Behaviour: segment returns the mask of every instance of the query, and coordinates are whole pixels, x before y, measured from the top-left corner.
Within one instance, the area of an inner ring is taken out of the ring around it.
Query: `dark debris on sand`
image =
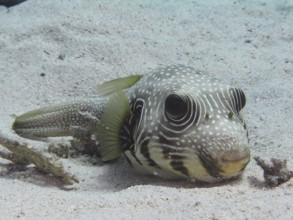
[[[0,131],[0,143],[7,151],[0,150],[0,157],[10,161],[19,166],[23,166],[24,167],[31,164],[35,165],[36,168],[41,171],[52,175],[59,179],[64,185],[71,185],[78,182],[75,176],[65,171],[61,163],[53,157],[49,157],[44,155],[36,150],[28,146],[28,144],[26,143],[11,139],[4,136]]]
[[[284,160],[272,158],[268,161],[260,158],[261,157],[254,157],[254,159],[259,166],[263,169],[265,182],[268,186],[273,187],[275,187],[290,180],[293,176],[293,171],[290,171],[287,167],[287,160]]]

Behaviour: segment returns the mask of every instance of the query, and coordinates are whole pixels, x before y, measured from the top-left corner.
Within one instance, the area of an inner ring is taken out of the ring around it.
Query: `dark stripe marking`
[[[144,140],[141,144],[140,149],[140,153],[145,157],[148,162],[148,165],[152,167],[155,167],[160,169],[160,166],[152,159],[151,159],[148,147],[149,141],[149,139]]]
[[[199,149],[198,157],[200,158],[201,163],[208,173],[212,176],[216,178],[220,177],[220,171],[217,167],[216,161],[214,160],[207,154],[202,150]]]
[[[170,153],[175,152],[180,152],[177,150],[173,150],[168,147],[168,145],[175,146],[173,142],[168,140],[164,137],[165,136],[159,135],[160,143],[164,143],[160,146],[162,146],[164,158],[168,160],[170,160],[170,164],[173,169],[187,176],[189,176],[189,172],[187,168],[184,166],[183,159],[185,159],[185,157],[181,155],[173,155]]]

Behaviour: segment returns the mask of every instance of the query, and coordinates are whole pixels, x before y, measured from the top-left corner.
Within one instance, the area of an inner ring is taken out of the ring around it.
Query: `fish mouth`
[[[230,176],[239,173],[244,170],[247,165],[250,161],[251,155],[250,157],[250,152],[246,152],[244,153],[233,153],[222,156],[221,160],[220,160],[218,165],[220,169],[222,177],[223,176]]]
[[[248,160],[250,160],[250,155],[246,155],[248,156],[244,156],[239,158],[231,159],[233,158],[227,158],[227,160],[224,156],[222,159],[223,162],[226,163],[235,163],[244,162]]]

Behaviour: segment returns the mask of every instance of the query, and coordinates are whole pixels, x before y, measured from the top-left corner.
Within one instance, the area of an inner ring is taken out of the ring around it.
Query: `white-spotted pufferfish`
[[[26,113],[16,118],[13,128],[19,135],[29,138],[57,136],[75,136],[90,135],[98,142],[103,162],[113,160],[123,155],[131,166],[141,172],[148,174],[153,174],[166,178],[183,178],[208,182],[213,182],[236,177],[241,174],[250,160],[250,149],[246,125],[240,112],[246,104],[245,94],[241,89],[222,84],[216,80],[207,77],[193,68],[180,65],[170,65],[172,66],[161,67],[145,75],[136,75],[113,80],[102,84],[98,89],[99,96],[92,98],[40,109]]]

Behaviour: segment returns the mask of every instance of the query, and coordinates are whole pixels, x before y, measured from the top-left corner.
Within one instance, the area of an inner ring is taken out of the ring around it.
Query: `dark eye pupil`
[[[167,112],[167,116],[168,114],[173,117],[181,117],[185,115],[188,110],[188,106],[185,100],[181,96],[174,94],[172,94],[168,96],[165,101],[165,111]]]
[[[136,109],[136,114],[140,115],[142,111],[142,106],[137,106]]]

